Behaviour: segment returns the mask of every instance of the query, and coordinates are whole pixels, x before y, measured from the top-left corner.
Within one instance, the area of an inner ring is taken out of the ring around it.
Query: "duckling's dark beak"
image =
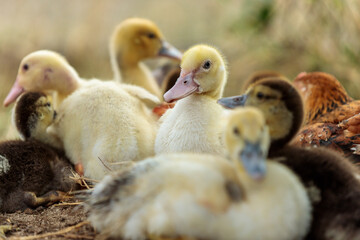
[[[261,150],[261,146],[259,142],[257,143],[253,143],[246,141],[245,140],[245,145],[244,149],[240,152],[239,156],[245,169],[252,179],[259,180],[263,179],[266,173],[266,161],[265,163],[266,158],[264,155],[263,151]]]
[[[217,101],[217,103],[221,105],[226,108],[232,109],[237,107],[244,106],[248,97],[248,95],[244,94],[243,95],[230,97],[222,98]]]
[[[177,49],[167,42],[166,41],[162,41],[162,45],[158,53],[158,56],[162,56],[171,58],[179,60],[183,59],[182,58],[182,53]]]
[[[53,120],[55,120],[57,116],[57,112],[55,111],[54,110],[53,116]]]

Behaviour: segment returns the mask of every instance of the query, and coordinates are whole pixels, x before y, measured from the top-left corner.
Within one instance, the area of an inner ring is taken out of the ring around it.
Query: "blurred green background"
[[[83,78],[95,78],[111,79],[112,75],[108,52],[108,40],[115,26],[127,17],[146,17],[157,23],[168,41],[181,50],[185,50],[194,44],[205,43],[218,47],[226,57],[229,65],[229,78],[224,96],[239,94],[243,82],[252,72],[260,70],[277,70],[292,79],[301,71],[324,71],[335,75],[344,85],[352,97],[360,98],[360,1],[356,0],[183,0],[141,0],[137,1],[91,0],[64,0],[60,1],[38,0],[29,1],[17,0],[8,1],[0,0],[0,80],[1,84],[0,101],[4,99],[16,77],[18,66],[22,58],[30,52],[42,49],[48,49],[58,51],[66,57]],[[13,135],[10,125],[10,109],[0,108],[0,139],[8,138]]]

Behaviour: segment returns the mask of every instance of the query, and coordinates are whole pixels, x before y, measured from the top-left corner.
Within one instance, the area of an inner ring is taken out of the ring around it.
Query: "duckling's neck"
[[[203,95],[207,94],[205,95],[213,99],[217,100],[221,98],[223,94],[223,88],[217,88],[217,89],[210,91],[207,92],[203,94]]]
[[[131,56],[131,54],[127,54],[125,57],[119,54],[112,58],[112,64],[115,79],[124,83],[139,86],[144,88],[151,93],[162,99],[162,94],[160,89],[156,81],[152,75],[149,69],[135,57]]]
[[[50,89],[50,90],[52,93],[54,107],[57,108],[65,98],[71,94],[76,90],[82,85],[84,81],[82,80],[77,76],[69,76],[60,86],[56,86],[54,89]]]
[[[227,77],[226,72],[223,72],[218,75],[217,75],[215,79],[212,79],[213,83],[214,82],[211,87],[207,87],[209,88],[204,92],[200,94],[205,95],[216,100],[220,99],[222,97],[225,85],[227,80],[226,81]],[[200,87],[201,89],[201,86]]]

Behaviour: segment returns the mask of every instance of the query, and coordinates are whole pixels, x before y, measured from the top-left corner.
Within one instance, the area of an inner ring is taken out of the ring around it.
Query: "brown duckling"
[[[330,150],[322,148],[302,148],[288,144],[296,134],[300,127],[304,117],[302,99],[300,95],[290,82],[277,78],[273,78],[260,81],[250,86],[245,94],[241,96],[219,99],[219,103],[224,106],[233,108],[241,105],[258,107],[264,114],[270,129],[271,145],[269,152],[269,157],[279,161],[292,169],[301,179],[307,189],[313,205],[313,222],[309,233],[306,239],[360,239],[360,229],[358,224],[360,221],[360,191],[359,172],[349,161],[338,154]],[[237,99],[236,103],[233,99]]]
[[[263,70],[261,71],[257,71],[250,75],[250,76],[245,82],[242,87],[242,92],[245,92],[249,86],[250,85],[266,78],[276,77],[280,77],[286,79],[285,76],[278,72],[270,70]]]
[[[52,121],[56,114],[46,96],[42,93],[33,92],[29,92],[22,95],[17,102],[14,113],[14,120],[18,130],[25,140],[17,140],[7,141],[0,143],[0,212],[12,212],[29,208],[33,208],[61,200],[68,191],[74,190],[78,187],[75,181],[69,178],[72,174],[72,166],[62,151],[54,148],[42,142],[46,139],[44,130]]]

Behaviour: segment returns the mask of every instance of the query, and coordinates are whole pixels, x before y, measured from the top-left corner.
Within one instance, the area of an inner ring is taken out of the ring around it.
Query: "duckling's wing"
[[[143,88],[136,86],[128,84],[122,84],[123,89],[128,93],[133,96],[139,99],[145,103],[148,107],[152,108],[161,103],[161,102],[158,97],[157,97],[149,92]]]

